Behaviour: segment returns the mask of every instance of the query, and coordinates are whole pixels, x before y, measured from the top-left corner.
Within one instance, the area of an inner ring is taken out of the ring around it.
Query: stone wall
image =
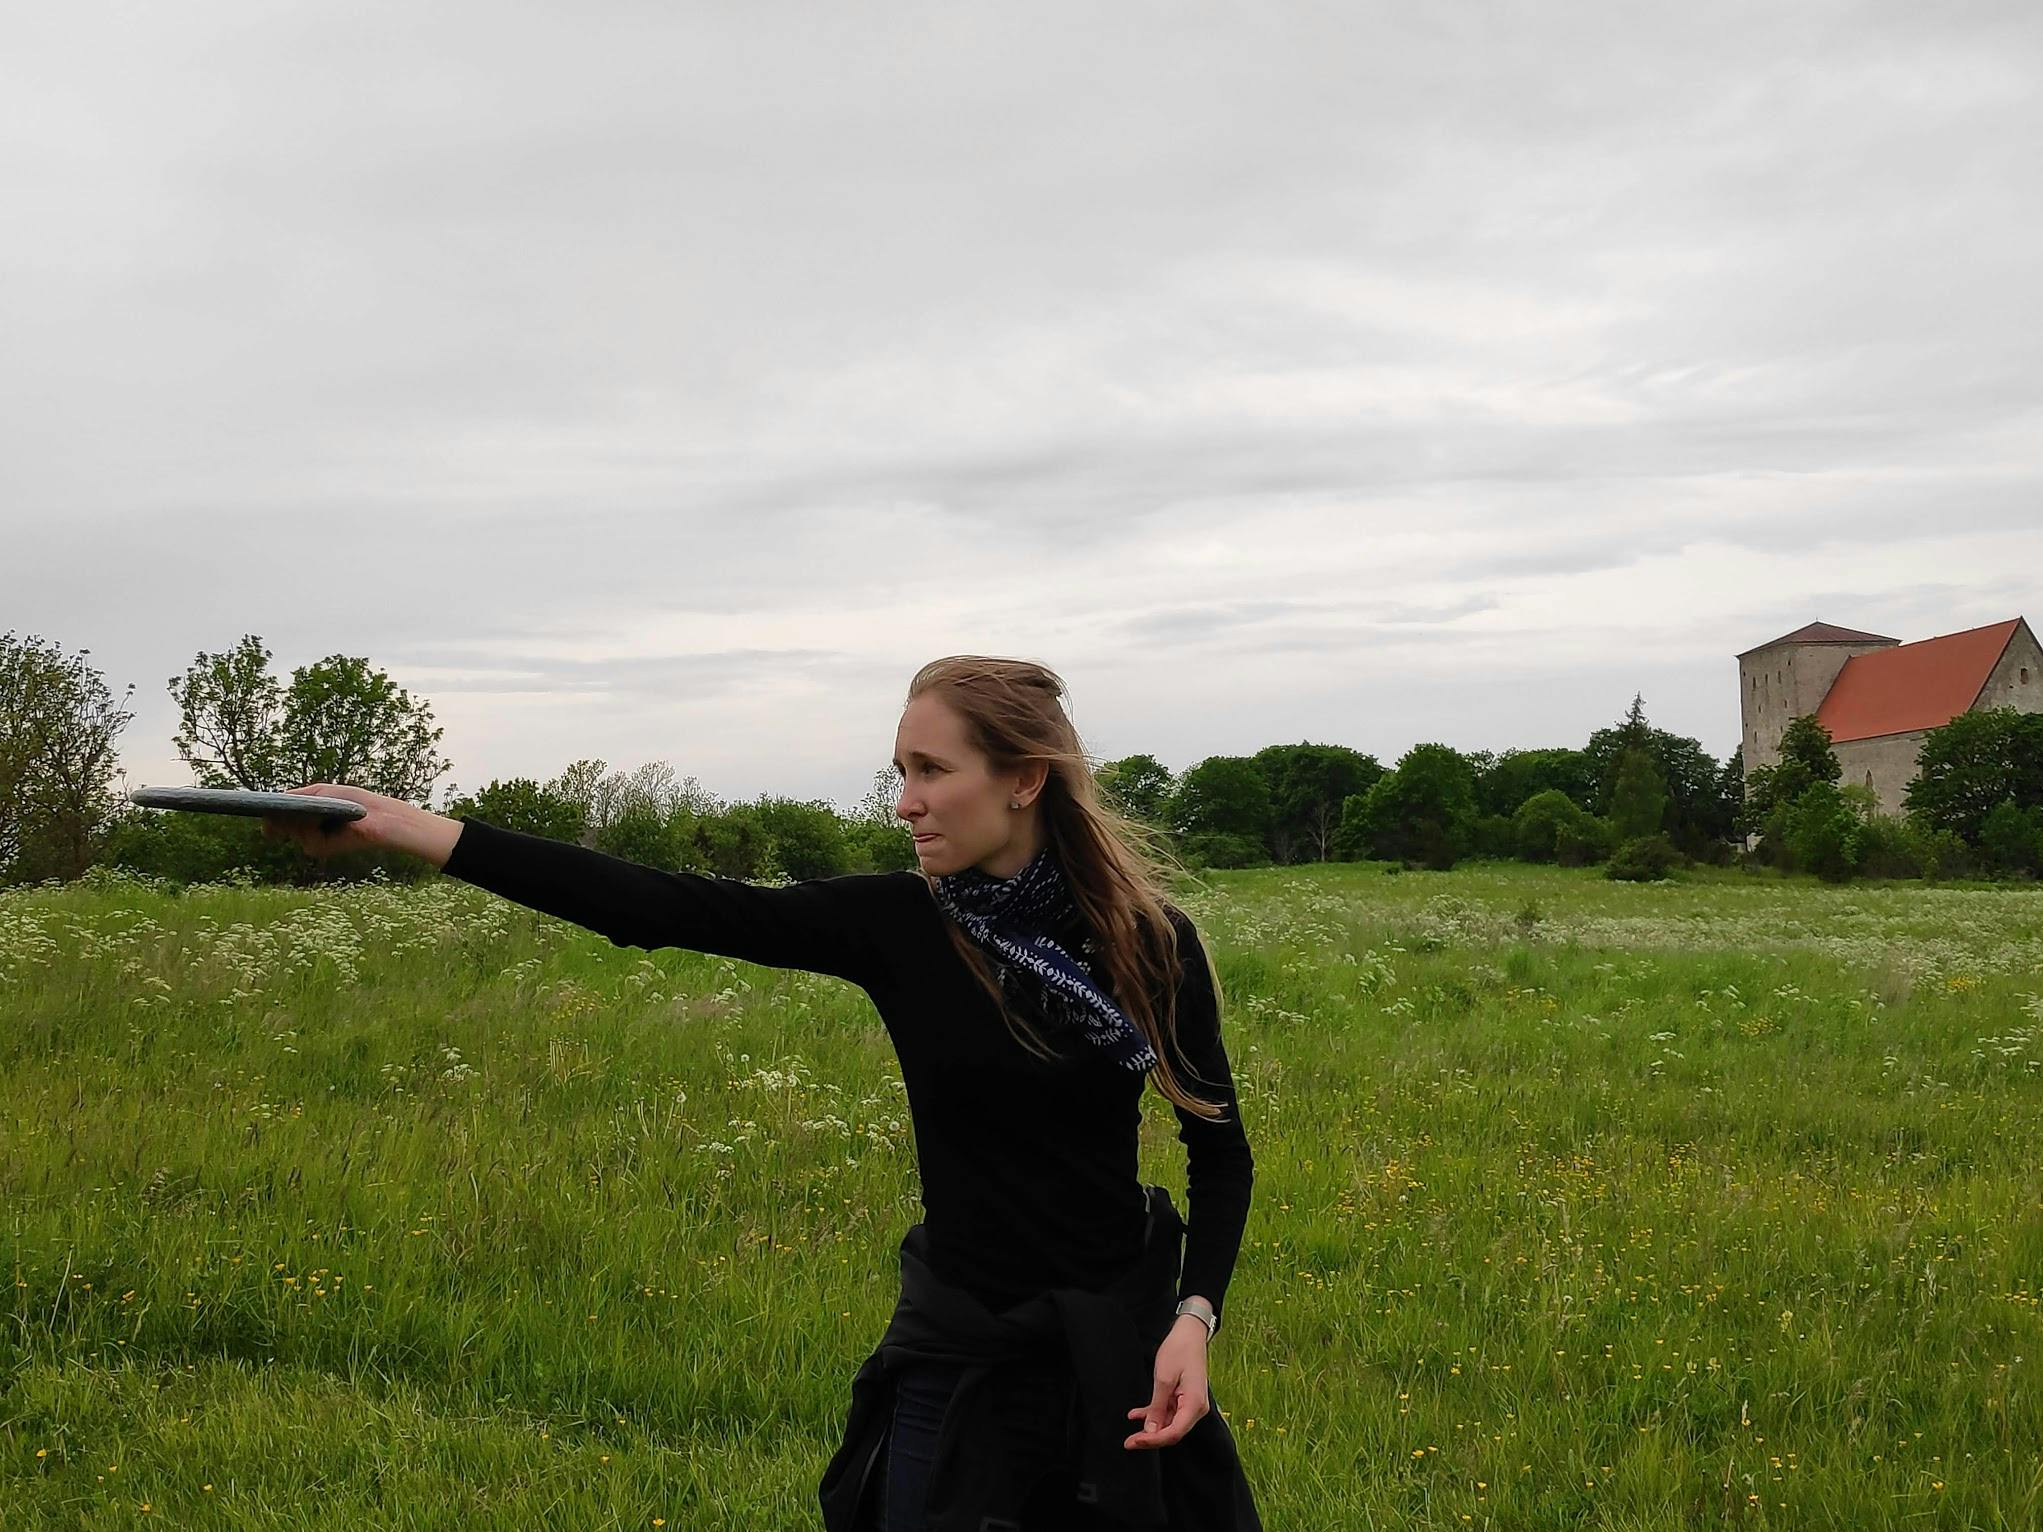
[[[1878,795],[1881,812],[1896,815],[1903,813],[1905,791],[1916,775],[1917,763],[1925,731],[1914,731],[1837,743],[1832,747],[1841,767],[1839,786],[1870,785]]]

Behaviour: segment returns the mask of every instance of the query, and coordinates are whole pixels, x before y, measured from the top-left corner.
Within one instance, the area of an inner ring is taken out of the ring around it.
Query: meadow
[[[841,981],[676,950],[631,950],[450,880],[312,892],[208,886],[177,894],[101,877],[0,896],[0,1270],[7,1278],[0,1378],[0,1527],[815,1527],[815,1484],[840,1431],[850,1380],[893,1308],[900,1234],[918,1215],[912,1135],[890,1046],[864,993]],[[2043,890],[1844,886],[1710,873],[1657,886],[1513,864],[1394,875],[1373,864],[1215,872],[1179,891],[1215,953],[1258,1187],[1210,1371],[1270,1528],[2032,1527],[2043,1523],[2043,1173]],[[1143,1169],[1185,1203],[1175,1119],[1147,1097]]]

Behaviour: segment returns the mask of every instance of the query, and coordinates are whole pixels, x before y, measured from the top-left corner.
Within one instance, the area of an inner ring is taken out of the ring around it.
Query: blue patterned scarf
[[[1075,924],[1079,913],[1061,866],[1046,844],[1022,870],[1010,878],[996,878],[975,867],[933,880],[936,899],[992,963],[1004,993],[1035,994],[1043,1017],[1060,1031],[1078,1030],[1123,1067],[1144,1072],[1157,1061],[1145,1037],[1092,979],[1090,969],[1047,933]]]

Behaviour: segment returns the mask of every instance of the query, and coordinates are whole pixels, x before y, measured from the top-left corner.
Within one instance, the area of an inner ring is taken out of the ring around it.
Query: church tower
[[[1846,662],[1855,656],[1897,646],[1897,639],[1816,622],[1739,655],[1742,765],[1748,781],[1753,770],[1778,763],[1780,740],[1788,723],[1798,716],[1816,713]]]

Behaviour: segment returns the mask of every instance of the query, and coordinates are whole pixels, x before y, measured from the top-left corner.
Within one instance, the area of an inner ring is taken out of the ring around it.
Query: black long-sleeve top
[[[1140,1258],[1147,1210],[1137,1169],[1143,1075],[1120,1066],[1080,1037],[1061,1044],[1064,1059],[1052,1064],[1024,1050],[948,938],[946,916],[920,873],[906,871],[809,879],[778,888],[696,873],[661,871],[590,849],[468,819],[443,870],[459,879],[602,934],[618,946],[681,948],[844,978],[867,990],[896,1048],[913,1121],[932,1269],[997,1309],[1060,1286],[1102,1287]],[[1187,1154],[1187,1234],[1178,1296],[1201,1295],[1220,1313],[1243,1235],[1254,1173],[1201,941],[1189,918],[1172,907],[1183,973],[1176,997],[1176,1073],[1193,1093],[1226,1109],[1217,1123],[1174,1106]]]

